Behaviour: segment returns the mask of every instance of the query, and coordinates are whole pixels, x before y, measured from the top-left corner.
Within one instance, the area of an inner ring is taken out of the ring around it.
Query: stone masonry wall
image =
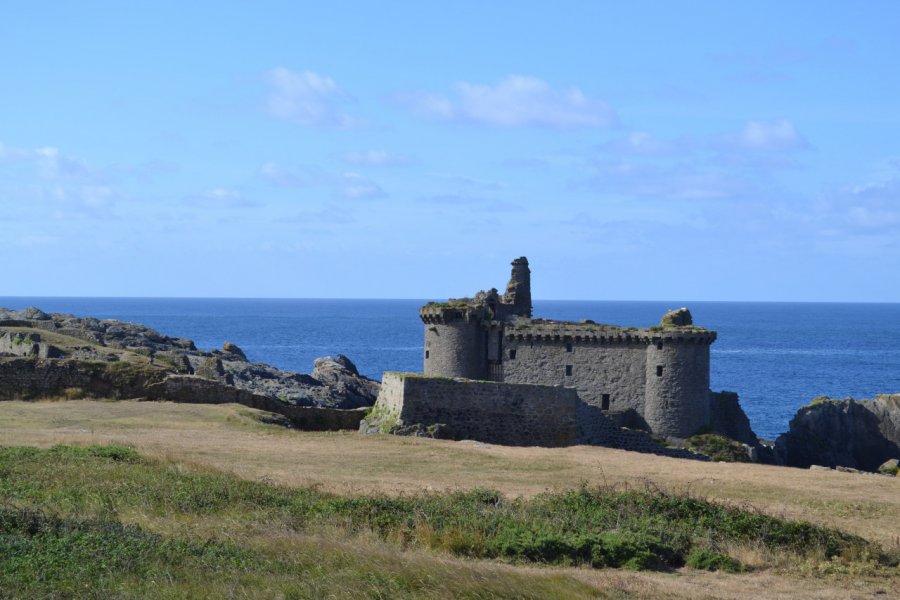
[[[367,409],[354,409],[348,410],[291,405],[285,402],[245,390],[239,389],[221,382],[188,375],[172,375],[149,391],[152,398],[176,402],[213,404],[236,403],[253,408],[279,414],[290,420],[298,429],[312,431],[341,430],[357,430]]]
[[[646,378],[646,395],[643,415],[652,432],[659,437],[685,439],[693,435],[702,427],[709,424],[709,387],[710,351],[708,343],[676,340],[657,345],[652,343],[647,349]]]
[[[526,340],[508,336],[503,339],[503,381],[510,383],[531,383],[556,384],[577,389],[579,396],[586,404],[601,407],[603,394],[609,394],[609,410],[618,410],[632,409],[643,415],[645,391],[646,344],[637,342],[625,343],[620,342],[608,343],[589,341],[556,341],[541,339]],[[566,365],[572,366],[572,375],[566,376]],[[510,351],[515,351],[516,359],[510,359]],[[571,352],[567,351],[567,344],[571,344]]]
[[[472,379],[486,379],[486,340],[485,333],[477,322],[470,322],[463,318],[457,318],[444,323],[425,323],[425,350],[424,371],[426,375],[440,375],[450,377],[462,377]]]
[[[401,425],[424,424],[444,424],[443,436],[453,439],[472,439],[495,444],[538,446],[565,446],[577,443],[578,431],[576,412],[579,401],[576,390],[553,386],[515,385],[385,372],[376,410],[397,415]]]
[[[85,397],[160,400],[188,403],[207,403],[211,404],[236,403],[282,415],[291,421],[297,428],[305,430],[357,430],[366,410],[347,410],[297,406],[231,386],[224,383],[193,376],[166,375],[163,371],[149,367],[137,367],[123,363],[108,363],[70,360],[10,359],[0,359],[0,400],[31,399],[63,396],[70,390],[78,389]]]

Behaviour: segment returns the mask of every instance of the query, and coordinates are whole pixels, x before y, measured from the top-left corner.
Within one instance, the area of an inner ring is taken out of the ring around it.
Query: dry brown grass
[[[466,441],[456,442],[385,436],[361,436],[352,432],[330,433],[299,432],[259,423],[259,412],[237,405],[197,405],[133,402],[66,401],[62,402],[0,402],[0,444],[46,446],[62,443],[89,444],[123,443],[176,465],[190,462],[210,466],[251,480],[265,480],[292,486],[314,486],[341,493],[391,492],[396,493],[491,486],[509,495],[526,495],[574,487],[582,483],[639,487],[650,485],[738,504],[747,504],[777,516],[803,519],[852,532],[889,547],[900,544],[900,478],[802,470],[743,464],[702,463],[593,447],[555,449],[502,447]],[[677,574],[574,570],[576,577],[602,591],[602,597],[693,598],[833,598],[900,597],[900,577],[888,582],[856,576],[799,577],[771,571],[731,575],[683,571]],[[773,563],[763,548],[734,547],[725,550],[750,566]],[[430,557],[451,564],[466,564],[460,559]],[[498,574],[505,569],[528,569],[497,566]],[[546,574],[557,570],[536,569]]]
[[[581,446],[561,449],[505,447],[466,441],[458,442],[386,436],[361,436],[353,432],[300,432],[259,424],[256,411],[235,405],[192,405],[165,403],[72,401],[62,402],[0,402],[0,444],[25,444],[45,447],[58,443],[126,443],[155,456],[209,465],[251,480],[265,479],[292,486],[311,485],[342,493],[381,491],[392,493],[469,488],[477,486],[492,487],[511,495],[526,495],[574,487],[582,483],[633,486],[651,485],[735,503],[746,503],[775,515],[838,527],[886,545],[900,544],[900,478],[793,469],[747,464],[703,463],[602,448]]]

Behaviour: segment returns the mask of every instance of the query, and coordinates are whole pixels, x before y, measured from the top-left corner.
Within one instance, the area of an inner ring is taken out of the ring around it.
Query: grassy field
[[[69,545],[71,536],[100,536],[96,548],[143,548],[140,561],[150,572],[120,567],[103,590],[134,597],[144,595],[236,597],[547,597],[784,597],[835,598],[900,596],[897,567],[878,565],[872,552],[852,544],[827,558],[821,547],[805,549],[726,533],[709,524],[729,521],[720,514],[703,527],[712,548],[739,560],[746,573],[713,573],[681,567],[691,548],[708,546],[699,530],[647,525],[662,508],[655,504],[632,530],[663,535],[664,547],[680,551],[660,573],[590,568],[590,548],[613,542],[578,539],[578,511],[547,509],[545,491],[600,511],[601,498],[557,493],[581,488],[637,498],[674,498],[680,508],[685,494],[698,502],[706,498],[750,510],[733,514],[799,518],[861,536],[891,553],[900,542],[895,516],[900,508],[900,479],[746,465],[698,463],[598,448],[540,449],[340,433],[307,433],[261,424],[255,411],[232,405],[206,406],[159,403],[71,401],[67,402],[0,402],[0,444],[48,447],[58,444],[116,444],[132,447],[150,459],[118,460],[47,453],[7,460],[3,471],[4,511],[39,508],[42,513],[0,518],[11,531],[27,530],[34,521]],[[204,477],[230,490],[254,485],[250,499],[226,494],[226,502],[195,510],[196,497],[183,505],[167,495],[181,484],[172,483]],[[413,503],[421,491],[467,490],[490,487],[507,496],[495,508],[472,510],[472,495],[437,495],[446,504]],[[445,515],[443,522],[428,518],[398,527],[397,514]],[[292,494],[301,494],[322,518],[304,518]],[[157,480],[167,484],[128,494],[126,482]],[[356,500],[355,509],[333,509],[331,492]],[[33,560],[54,564],[53,551],[36,547]],[[198,570],[220,574],[211,585],[189,575]],[[710,506],[702,502],[687,511],[691,523]],[[518,533],[496,541],[497,522]],[[539,521],[546,514],[569,514],[568,521]],[[527,566],[534,563],[575,563],[582,567]],[[449,512],[446,503],[470,507],[462,513]],[[182,545],[189,540],[209,541],[214,547]],[[446,520],[467,525],[455,531]],[[523,531],[534,525],[543,537]],[[126,529],[103,529],[116,522]],[[624,519],[615,530],[629,530]]]

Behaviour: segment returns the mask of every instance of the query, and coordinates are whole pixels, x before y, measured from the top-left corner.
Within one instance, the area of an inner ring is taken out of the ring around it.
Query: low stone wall
[[[634,419],[640,419],[639,415],[631,415],[624,412],[616,414],[605,413],[593,405],[581,403],[578,410],[579,444],[593,445],[671,457],[703,461],[710,460],[705,456],[699,455],[686,449],[665,446],[656,440],[647,432],[624,428],[623,424],[633,424]]]
[[[222,382],[189,375],[172,375],[149,390],[151,399],[187,403],[221,404],[226,403],[236,403],[253,408],[279,414],[290,420],[298,429],[312,431],[357,430],[367,409],[353,409],[347,410],[294,405],[275,399],[233,387]]]
[[[567,446],[577,443],[578,429],[576,412],[579,401],[575,389],[553,386],[518,384],[507,384],[386,372],[383,377],[381,388],[374,413],[387,421],[395,421],[398,426],[442,424],[442,437],[453,439],[471,439],[496,444],[538,446]]]
[[[239,389],[218,381],[207,380],[200,377],[169,374],[165,371],[148,365],[137,365],[121,362],[97,362],[74,360],[57,360],[26,358],[0,358],[0,400],[27,399],[68,396],[81,396],[103,398],[161,400],[185,403],[207,403],[212,404],[235,403],[283,415],[301,430],[357,430],[365,413],[365,409],[346,410],[292,405],[276,399]]]
[[[164,379],[166,372],[151,367],[126,363],[112,363],[72,360],[39,359],[35,358],[0,358],[0,399],[27,399],[70,395],[71,393],[102,398],[129,399],[145,397],[147,387]]]

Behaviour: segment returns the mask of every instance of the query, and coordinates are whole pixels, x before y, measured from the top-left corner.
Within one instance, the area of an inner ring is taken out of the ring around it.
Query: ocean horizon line
[[[419,302],[444,301],[448,298],[430,297],[409,298],[387,297],[263,297],[239,296],[81,296],[5,295],[0,297],[0,302],[7,300],[69,300],[165,300],[188,301],[192,300],[205,301],[225,300],[230,301],[350,301]],[[731,304],[819,304],[842,305],[898,305],[900,301],[887,301],[865,300],[859,301],[837,300],[710,300],[688,299],[601,299],[579,298],[537,298],[532,302],[571,302],[624,303],[650,303]]]

